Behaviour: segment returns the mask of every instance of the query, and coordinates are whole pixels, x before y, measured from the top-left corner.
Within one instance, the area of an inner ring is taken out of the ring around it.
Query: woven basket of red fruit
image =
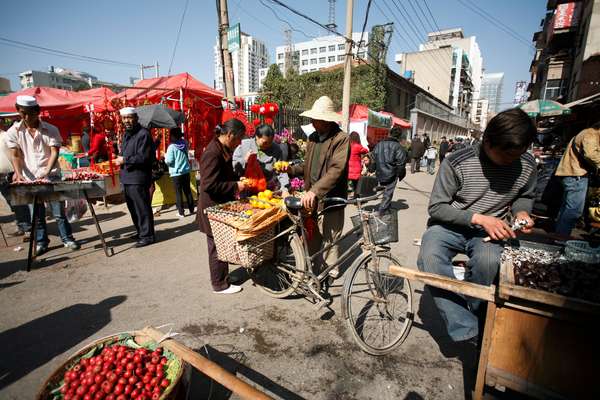
[[[184,369],[184,362],[174,354],[146,337],[127,333],[122,333],[98,340],[80,350],[59,367],[45,382],[37,396],[37,400],[99,399],[114,400],[139,399],[152,400],[175,399]]]

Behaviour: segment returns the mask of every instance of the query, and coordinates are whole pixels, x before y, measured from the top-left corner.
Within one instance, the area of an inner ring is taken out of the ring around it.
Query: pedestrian
[[[452,139],[449,139],[449,144],[447,153],[451,153],[454,149],[455,143],[454,139],[450,138]]]
[[[59,151],[62,141],[59,131],[55,126],[39,119],[40,107],[34,96],[17,96],[15,107],[21,117],[21,121],[16,123],[7,131],[6,138],[7,147],[11,149],[12,161],[14,172],[12,180],[17,183],[43,179],[60,180],[60,166],[58,162]],[[50,201],[49,203],[53,216],[56,220],[59,233],[64,246],[72,250],[78,250],[80,246],[73,237],[71,226],[66,217],[62,203],[58,201]],[[37,209],[37,214],[32,216],[36,219],[36,255],[41,255],[47,251],[49,243],[46,222],[46,207],[44,203],[39,203]],[[33,204],[29,210],[33,214]]]
[[[11,210],[15,214],[16,226],[16,230],[10,234],[13,236],[22,236],[31,231],[31,217],[29,207],[26,205],[13,205],[10,196],[10,187],[14,170],[11,161],[12,158],[11,151],[8,147],[6,141],[6,133],[5,129],[9,129],[5,125],[4,120],[0,120],[0,192],[5,199]]]
[[[408,154],[404,146],[406,145],[406,135],[402,133],[401,129],[395,127],[390,130],[389,136],[380,141],[375,147],[373,151],[373,157],[375,164],[376,177],[379,184],[385,187],[382,200],[378,208],[378,213],[383,214],[389,211],[394,192],[397,182],[402,180],[406,174],[406,165],[408,158]]]
[[[413,139],[411,143],[411,173],[420,172],[420,167],[421,159],[424,155],[425,151],[425,147],[423,143],[417,134]]]
[[[205,149],[200,160],[200,168],[201,174],[196,221],[199,226],[200,231],[206,234],[209,259],[210,276],[213,292],[220,294],[233,294],[241,291],[241,287],[230,283],[228,278],[229,266],[227,262],[219,260],[211,227],[205,212],[207,208],[234,200],[238,194],[244,191],[246,187],[243,181],[239,181],[232,164],[233,151],[239,146],[245,133],[245,125],[238,119],[232,118],[215,128],[215,136]]]
[[[555,174],[560,177],[563,188],[562,204],[557,219],[555,231],[568,237],[583,213],[588,187],[589,179],[593,177],[599,177],[600,165],[600,121],[590,128],[584,130],[571,139],[566,148]]]
[[[150,188],[152,181],[152,166],[155,159],[155,155],[152,138],[149,131],[139,124],[136,110],[132,107],[121,108],[120,113],[125,130],[121,150],[121,155],[115,159],[116,164],[120,166],[120,178],[123,186],[126,203],[137,233],[132,237],[137,241],[134,247],[144,247],[155,242],[154,220],[151,207]]]
[[[533,156],[527,152],[536,134],[535,126],[526,113],[519,109],[515,108],[496,114],[487,125],[481,146],[464,148],[449,155],[440,166],[430,197],[428,227],[422,238],[417,264],[421,271],[454,278],[452,259],[459,253],[468,255],[466,281],[488,286],[497,278],[504,239],[515,238],[515,234],[505,220],[510,210],[515,219],[527,221],[523,233],[529,233],[534,225],[530,215],[535,195],[536,181],[536,164]],[[479,299],[458,297],[455,293],[430,287],[434,301],[441,314],[450,338],[454,341],[466,341],[479,335],[478,316],[483,317],[485,309]],[[488,235],[493,241],[483,241]]]
[[[350,135],[350,155],[348,163],[348,170],[349,190],[354,192],[356,190],[359,178],[360,178],[362,170],[362,160],[363,156],[369,152],[369,149],[363,146],[362,146],[358,132],[353,131]]]
[[[165,157],[165,162],[169,169],[169,174],[174,186],[176,198],[176,205],[179,218],[185,218],[183,203],[183,196],[185,196],[190,215],[194,214],[194,203],[190,185],[190,167],[187,142],[183,139],[183,133],[180,128],[172,128],[170,131],[170,142]]]
[[[255,128],[255,134],[253,138],[243,139],[233,154],[233,164],[235,172],[240,176],[244,176],[246,167],[247,160],[251,154],[256,154],[258,162],[265,177],[268,189],[274,191],[283,190],[281,191],[288,192],[290,188],[290,181],[287,173],[275,171],[275,162],[286,160],[288,155],[287,144],[279,144],[274,142],[275,131],[270,125],[262,124]],[[284,145],[286,149],[285,154],[282,150]]]
[[[466,147],[468,147],[467,146],[462,137],[458,137],[456,138],[456,142],[452,147],[452,152],[456,152]]]
[[[445,136],[443,136],[440,143],[439,150],[439,154],[440,166],[441,164],[445,158],[449,150],[449,142],[447,141]]]
[[[427,160],[427,169],[429,174],[433,175],[435,172],[435,166],[437,155],[437,150],[434,145],[430,145],[427,149],[425,153],[425,157]]]
[[[430,147],[431,143],[431,141],[427,133],[426,132],[423,136],[423,144],[425,148],[426,149]]]
[[[303,207],[309,210],[316,210],[321,211],[323,207],[323,199],[327,197],[347,198],[347,164],[350,150],[349,137],[339,126],[340,115],[336,112],[333,101],[328,96],[323,96],[315,101],[311,109],[299,115],[310,118],[315,131],[309,137],[305,161],[296,165],[290,166],[290,175],[303,176],[305,192],[301,199]],[[344,223],[344,207],[339,207],[325,213],[318,222],[318,226],[308,244],[311,255],[317,253],[321,248],[329,246],[341,237]],[[339,247],[334,246],[323,253],[323,260],[316,260],[317,263],[325,262],[324,269],[338,261]],[[339,268],[334,268],[328,273],[334,278],[339,277]]]

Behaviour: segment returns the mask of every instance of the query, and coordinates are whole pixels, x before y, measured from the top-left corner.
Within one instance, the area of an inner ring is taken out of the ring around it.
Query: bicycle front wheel
[[[413,321],[412,300],[412,290],[409,280],[389,274],[389,265],[400,265],[399,261],[386,251],[378,251],[374,259],[371,253],[365,253],[358,259],[345,280],[343,293],[344,313],[351,332],[356,342],[362,350],[372,355],[382,355],[387,354],[402,343],[408,334]]]

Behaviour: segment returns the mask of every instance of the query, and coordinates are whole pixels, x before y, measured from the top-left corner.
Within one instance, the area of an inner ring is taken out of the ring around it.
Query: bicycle
[[[332,244],[311,255],[308,246],[307,231],[299,198],[289,197],[284,200],[289,219],[288,226],[280,227],[280,232],[274,239],[276,247],[274,259],[254,269],[251,274],[251,278],[258,287],[270,296],[277,298],[286,298],[294,293],[303,294],[320,308],[331,303],[327,301],[328,287],[332,280],[328,273],[333,269],[342,266],[359,248],[362,252],[353,262],[346,274],[342,295],[342,314],[348,325],[355,340],[361,349],[372,355],[380,355],[387,354],[404,341],[412,324],[412,289],[409,281],[390,274],[389,265],[400,265],[399,261],[393,257],[385,240],[377,240],[377,232],[373,232],[372,225],[381,226],[381,221],[375,212],[371,212],[363,209],[364,204],[380,197],[380,193],[375,195],[350,199],[336,198],[328,198],[324,200],[324,207],[316,218],[331,210],[349,205],[356,205],[359,222],[354,228],[345,233]],[[358,235],[358,239],[338,259],[333,265],[326,265],[321,271],[315,271],[316,261],[327,251],[353,235]]]

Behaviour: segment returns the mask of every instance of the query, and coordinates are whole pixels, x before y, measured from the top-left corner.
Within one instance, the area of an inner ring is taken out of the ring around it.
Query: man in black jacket
[[[423,143],[418,135],[412,139],[411,146],[411,173],[420,172],[420,165],[421,159],[424,155],[426,149]]]
[[[444,160],[449,150],[449,144],[445,136],[441,137],[441,141],[439,149],[439,155],[440,165]]]
[[[389,210],[396,185],[397,179],[402,180],[406,174],[406,170],[405,165],[408,158],[407,152],[403,146],[406,144],[406,138],[398,127],[390,129],[390,136],[384,139],[377,144],[373,152],[376,166],[376,176],[380,185],[385,186],[382,201],[378,209],[381,215]]]
[[[152,164],[155,158],[153,143],[150,133],[138,123],[138,117],[134,108],[128,107],[119,110],[125,128],[125,132],[121,148],[121,156],[117,157],[116,161],[121,167],[120,175],[127,205],[137,232],[133,238],[137,239],[136,247],[143,247],[154,243],[154,223],[151,205],[150,188],[152,181]]]

